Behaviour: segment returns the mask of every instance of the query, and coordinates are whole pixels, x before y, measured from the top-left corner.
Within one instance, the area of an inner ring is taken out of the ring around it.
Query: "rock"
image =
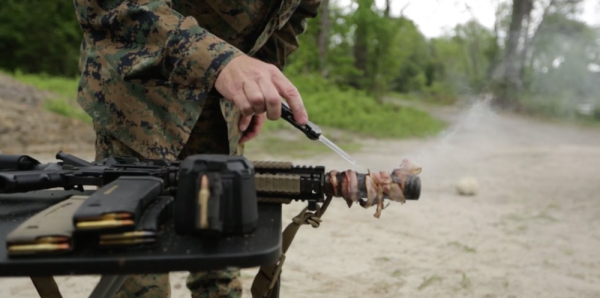
[[[479,186],[478,185],[477,180],[472,177],[462,177],[458,182],[456,186],[456,190],[459,195],[466,196],[473,196],[477,194]]]

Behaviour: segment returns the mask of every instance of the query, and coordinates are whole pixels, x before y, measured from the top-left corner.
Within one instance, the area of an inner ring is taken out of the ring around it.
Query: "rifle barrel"
[[[52,188],[63,187],[65,186],[65,182],[61,173],[57,171],[18,171],[14,172],[0,172],[0,193],[6,193],[25,192],[41,190]]]

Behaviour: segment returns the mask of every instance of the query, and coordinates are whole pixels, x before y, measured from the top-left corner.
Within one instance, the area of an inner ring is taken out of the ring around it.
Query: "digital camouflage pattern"
[[[213,88],[217,75],[235,57],[246,54],[275,65],[282,70],[289,54],[298,48],[297,36],[306,30],[306,19],[316,17],[321,0],[103,0],[74,0],[75,11],[83,32],[79,65],[81,73],[78,91],[78,103],[92,117],[97,134],[96,147],[96,158],[101,159],[111,155],[128,155],[143,158],[182,159],[192,154],[211,153],[243,155],[243,146],[238,143],[242,135],[238,128],[241,112],[231,102],[222,98]],[[189,274],[186,284],[193,298],[240,298],[242,293],[239,269],[210,272],[193,272]],[[170,298],[169,274],[144,274],[128,276],[115,298]]]
[[[208,99],[205,105],[197,123],[194,127],[187,143],[177,158],[181,160],[192,154],[228,154],[229,150],[227,135],[227,125],[220,112],[220,106],[218,101]],[[242,290],[240,278],[240,271],[235,269],[226,270],[209,272],[193,272],[189,274],[186,283],[192,298],[236,298],[241,297]],[[144,274],[140,275],[129,275],[114,298],[165,298],[170,297],[170,283],[168,274]],[[116,139],[111,132],[94,123],[94,128],[96,132],[96,160],[98,161],[113,155],[126,155],[141,158],[145,158]]]
[[[246,54],[276,65],[283,70],[286,57],[298,47],[297,36],[306,30],[306,18],[317,16],[320,0],[150,0],[74,0],[76,14],[84,34],[81,46],[80,69],[82,73],[78,91],[78,102],[87,113],[102,127],[111,132],[121,142],[140,154],[149,158],[176,158],[185,145],[208,97],[215,97],[220,101],[222,114],[227,121],[230,154],[242,154],[243,147],[237,144],[242,135],[237,126],[241,114],[231,101],[222,99],[213,87],[217,75],[232,58]]]

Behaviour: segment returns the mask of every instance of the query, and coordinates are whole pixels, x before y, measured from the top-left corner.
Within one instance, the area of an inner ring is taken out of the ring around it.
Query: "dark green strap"
[[[318,207],[316,213],[308,212],[307,208],[304,208],[298,215],[293,218],[291,223],[286,227],[282,234],[282,251],[280,259],[276,264],[261,266],[253,282],[251,289],[252,297],[255,298],[263,298],[270,297],[273,288],[281,273],[283,264],[285,260],[285,254],[289,248],[299,228],[303,225],[309,224],[314,228],[319,228],[321,221],[321,217],[325,212],[332,198],[333,197],[328,197],[321,207]]]
[[[62,298],[60,291],[53,277],[49,276],[50,277],[30,277],[37,291],[41,298]]]

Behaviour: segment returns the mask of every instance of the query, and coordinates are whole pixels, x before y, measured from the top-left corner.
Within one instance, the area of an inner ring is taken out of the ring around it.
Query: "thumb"
[[[253,115],[249,116],[244,116],[242,115],[240,120],[239,123],[239,128],[241,131],[245,131],[247,129],[251,122],[253,117]]]

